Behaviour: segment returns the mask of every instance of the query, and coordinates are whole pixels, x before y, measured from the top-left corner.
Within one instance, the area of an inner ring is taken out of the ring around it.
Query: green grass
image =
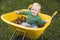
[[[60,0],[1,0],[0,3],[0,16],[5,13],[11,12],[12,11],[21,9],[29,7],[27,6],[35,2],[36,2],[40,3],[42,7],[41,12],[42,10],[42,13],[50,15],[54,14],[52,13],[57,10],[58,12],[58,14],[53,18],[51,23],[49,27],[48,27],[44,33],[44,37],[48,39],[49,40],[60,40],[60,24],[59,26],[60,22]],[[8,25],[0,19],[0,40],[9,40],[13,32],[9,29]]]

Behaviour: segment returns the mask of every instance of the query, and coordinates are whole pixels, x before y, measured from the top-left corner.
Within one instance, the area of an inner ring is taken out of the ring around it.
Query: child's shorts
[[[27,26],[33,28],[38,28],[37,25],[30,24],[25,22],[24,22],[20,25],[25,26]]]

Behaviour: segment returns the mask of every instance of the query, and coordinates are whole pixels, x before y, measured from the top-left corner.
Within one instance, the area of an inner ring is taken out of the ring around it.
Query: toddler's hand
[[[50,22],[50,20],[45,20],[45,22]]]
[[[19,14],[19,11],[17,10],[13,11]]]

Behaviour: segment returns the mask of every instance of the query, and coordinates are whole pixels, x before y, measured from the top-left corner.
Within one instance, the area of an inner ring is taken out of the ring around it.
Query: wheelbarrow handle
[[[52,16],[52,18],[59,12],[55,11]]]

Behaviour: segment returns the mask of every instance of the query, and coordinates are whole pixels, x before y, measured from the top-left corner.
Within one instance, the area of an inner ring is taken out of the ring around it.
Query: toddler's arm
[[[17,10],[13,11],[16,12],[18,15],[19,13],[19,11]]]
[[[28,11],[25,11],[21,12],[17,10],[13,11],[17,13],[17,14],[21,14],[28,15]]]

